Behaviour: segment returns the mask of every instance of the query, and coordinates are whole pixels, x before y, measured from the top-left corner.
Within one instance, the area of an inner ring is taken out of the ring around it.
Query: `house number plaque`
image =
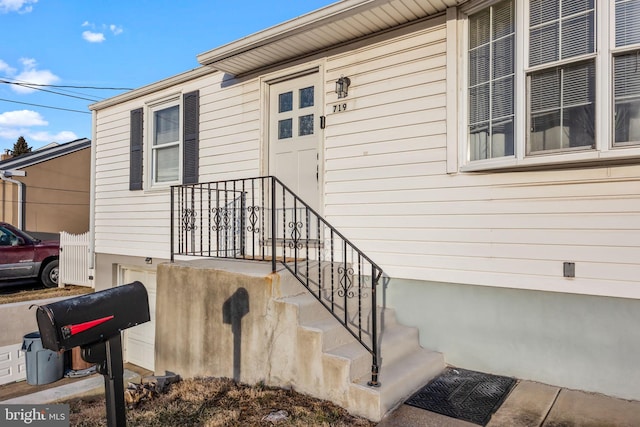
[[[334,104],[333,107],[333,113],[337,113],[346,111],[347,109],[347,103],[343,103],[339,104]]]

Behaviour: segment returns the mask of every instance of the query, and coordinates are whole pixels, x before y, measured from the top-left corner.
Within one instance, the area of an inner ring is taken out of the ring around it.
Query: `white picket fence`
[[[77,235],[61,232],[60,237],[59,281],[59,284],[66,284],[86,286],[92,287],[93,285],[89,271],[90,247],[90,243],[89,231],[83,234]]]

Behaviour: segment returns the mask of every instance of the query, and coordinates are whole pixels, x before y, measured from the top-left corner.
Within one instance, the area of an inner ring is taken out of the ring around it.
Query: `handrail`
[[[217,257],[271,262],[273,273],[280,262],[321,303],[372,356],[371,386],[378,386],[379,364],[377,298],[377,288],[384,274],[381,268],[277,178],[271,176],[171,186],[171,262],[178,256]]]

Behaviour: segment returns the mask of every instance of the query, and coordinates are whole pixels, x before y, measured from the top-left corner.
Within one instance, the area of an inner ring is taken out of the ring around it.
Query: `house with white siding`
[[[155,370],[171,366],[156,338],[169,337],[160,286],[170,287],[172,297],[189,289],[172,269],[194,256],[224,270],[219,258],[250,259],[249,265],[277,260],[281,276],[290,272],[306,288],[328,278],[345,292],[359,277],[381,307],[391,310],[396,321],[418,332],[420,348],[437,352],[450,365],[630,399],[640,399],[640,262],[640,0],[345,0],[198,55],[199,67],[92,105],[93,117],[92,153],[93,189],[91,226],[96,288],[103,289],[140,279],[148,287],[154,322],[125,338],[126,360]],[[380,368],[382,389],[386,386],[384,341],[374,370]],[[353,410],[377,419],[403,396],[375,411]],[[287,267],[287,260],[301,261],[306,272]],[[270,379],[275,384],[294,383],[302,368],[288,380]],[[353,398],[328,397],[348,407]]]

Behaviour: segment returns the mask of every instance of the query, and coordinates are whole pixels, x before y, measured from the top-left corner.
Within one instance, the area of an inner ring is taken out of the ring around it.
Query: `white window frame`
[[[611,101],[609,105],[612,123],[611,126],[611,141],[613,149],[617,149],[636,146],[640,145],[640,141],[632,141],[615,144],[615,121],[614,116],[615,108],[614,75],[614,57],[621,54],[638,52],[640,56],[640,43],[631,44],[619,47],[616,47],[615,30],[615,12],[616,0],[610,0],[612,4],[609,11],[608,21],[604,21],[608,26],[609,30],[608,34],[609,38],[609,54],[607,59],[610,61],[609,65],[611,72]]]
[[[145,147],[146,166],[147,174],[148,190],[155,189],[163,189],[172,185],[181,184],[183,155],[183,111],[182,98],[178,94],[170,97],[159,100],[153,101],[147,105],[145,117],[148,117]],[[179,111],[178,115],[179,119],[178,128],[178,140],[174,142],[166,143],[161,146],[154,146],[155,130],[155,112],[177,106]],[[178,146],[178,175],[176,180],[168,181],[156,181],[156,176],[157,168],[155,152],[160,148],[167,148],[173,146]]]
[[[624,161],[636,157],[640,157],[640,142],[614,146],[614,136],[613,113],[614,109],[613,78],[613,56],[622,52],[640,50],[640,43],[615,49],[615,4],[613,0],[595,0],[595,29],[596,53],[557,62],[559,64],[576,62],[581,59],[594,58],[596,68],[595,101],[595,148],[572,151],[552,152],[539,152],[527,155],[528,125],[529,119],[527,88],[527,75],[533,71],[549,68],[549,64],[533,67],[528,67],[529,49],[529,31],[528,2],[515,0],[516,9],[515,16],[515,60],[514,155],[488,159],[470,160],[468,83],[469,27],[468,17],[473,14],[498,3],[503,0],[486,0],[458,8],[457,18],[454,24],[449,20],[448,25],[456,25],[458,69],[457,78],[458,107],[456,111],[447,111],[448,119],[458,123],[457,131],[457,158],[458,170],[462,172],[536,167],[563,168],[586,162],[592,163]],[[449,150],[453,154],[456,150]]]

